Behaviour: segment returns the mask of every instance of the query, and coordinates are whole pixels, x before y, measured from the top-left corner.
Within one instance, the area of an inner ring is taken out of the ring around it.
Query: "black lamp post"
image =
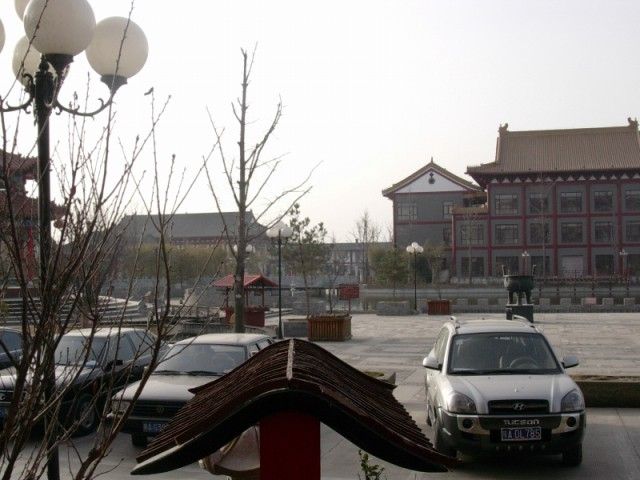
[[[413,254],[413,264],[414,294],[414,310],[417,311],[417,254],[424,251],[423,247],[416,242],[412,242],[412,244],[406,247],[406,251],[410,254]]]
[[[129,19],[120,17],[107,18],[96,24],[93,11],[87,0],[20,0],[15,3],[17,15],[24,21],[25,36],[17,42],[13,57],[13,70],[19,81],[23,84],[28,95],[27,101],[20,106],[8,106],[3,99],[0,109],[3,113],[20,110],[28,110],[32,105],[36,116],[38,157],[37,168],[39,232],[39,276],[41,320],[44,324],[55,321],[50,295],[51,275],[48,268],[51,254],[50,136],[49,129],[49,119],[54,108],[74,115],[93,116],[107,108],[111,103],[118,88],[126,83],[128,78],[138,73],[146,61],[148,48],[146,38],[141,28]],[[110,97],[94,112],[81,112],[77,109],[66,108],[58,100],[58,96],[74,56],[85,51],[90,64],[110,90]],[[50,436],[48,448],[47,477],[52,480],[59,479],[58,452],[55,439],[56,409],[45,420],[47,426],[55,430]],[[55,373],[53,369],[53,350],[45,352],[44,362],[52,367],[46,375],[45,401],[53,397],[55,386]],[[4,28],[0,28],[1,39],[0,48],[4,45]]]
[[[278,339],[283,339],[282,309],[282,276],[281,253],[282,242],[292,236],[293,233],[292,228],[281,223],[273,227],[266,232],[268,237],[277,240],[278,252]]]

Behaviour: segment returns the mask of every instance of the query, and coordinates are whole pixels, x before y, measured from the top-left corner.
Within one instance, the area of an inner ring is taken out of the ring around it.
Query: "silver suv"
[[[465,453],[516,453],[561,454],[564,465],[575,466],[582,462],[582,444],[586,423],[584,397],[576,383],[565,373],[565,369],[578,365],[578,359],[570,355],[559,361],[545,336],[529,322],[518,320],[476,320],[460,322],[453,317],[440,330],[433,348],[422,363],[426,370],[425,383],[427,403],[427,422],[434,430],[434,446],[442,453],[454,457],[458,451]]]

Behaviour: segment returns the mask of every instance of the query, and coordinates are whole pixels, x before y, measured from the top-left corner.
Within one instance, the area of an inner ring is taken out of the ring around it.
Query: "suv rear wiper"
[[[224,375],[221,373],[204,370],[194,370],[192,371],[185,372],[189,375],[193,375],[195,376],[200,375],[215,376],[219,376]]]

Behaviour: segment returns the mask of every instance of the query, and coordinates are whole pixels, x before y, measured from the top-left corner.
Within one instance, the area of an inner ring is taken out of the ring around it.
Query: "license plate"
[[[541,431],[541,427],[523,427],[519,428],[501,428],[501,441],[506,442],[535,441],[538,441],[542,439]]]
[[[159,433],[165,428],[166,424],[166,422],[143,422],[142,427],[144,433],[150,433],[155,434]]]

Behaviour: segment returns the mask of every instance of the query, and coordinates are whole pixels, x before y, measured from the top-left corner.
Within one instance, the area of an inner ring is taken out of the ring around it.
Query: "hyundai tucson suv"
[[[180,341],[172,345],[148,379],[133,406],[130,414],[123,424],[122,432],[131,434],[132,445],[143,447],[147,445],[148,438],[156,435],[164,428],[183,405],[194,396],[191,389],[215,380],[244,362],[254,354],[273,343],[270,337],[260,334],[228,333],[230,334],[206,334]],[[111,418],[119,418],[126,412],[140,387],[140,382],[135,382],[113,396],[111,402]]]
[[[528,322],[517,320],[474,320],[460,323],[453,317],[440,330],[433,348],[422,363],[426,369],[425,382],[427,405],[427,424],[433,427],[434,445],[441,453],[454,457],[458,451],[471,454],[478,453],[509,454],[519,453],[536,454],[561,454],[565,466],[576,466],[582,462],[582,444],[586,423],[584,396],[576,383],[565,373],[565,369],[578,365],[577,357],[569,356],[559,360],[543,333]]]

